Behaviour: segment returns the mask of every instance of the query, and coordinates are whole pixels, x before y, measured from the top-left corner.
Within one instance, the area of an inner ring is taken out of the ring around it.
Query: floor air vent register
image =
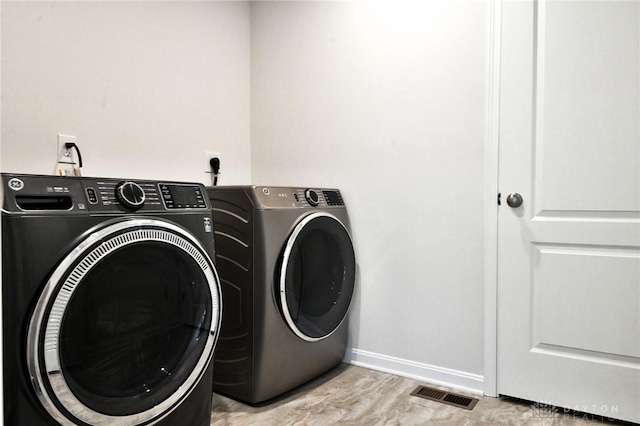
[[[473,409],[479,400],[475,398],[471,398],[437,389],[424,386],[418,386],[410,395],[438,402],[469,410]]]

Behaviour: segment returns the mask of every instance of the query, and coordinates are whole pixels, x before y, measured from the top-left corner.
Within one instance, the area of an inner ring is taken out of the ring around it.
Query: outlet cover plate
[[[220,161],[221,166],[222,162],[221,153],[212,151],[205,151],[205,173],[211,174],[212,172],[210,164],[210,160],[217,157]]]
[[[70,161],[73,161],[71,152],[66,149],[65,146],[66,143],[76,143],[77,139],[76,136],[72,135],[58,134],[57,137],[57,159],[59,160],[63,158],[63,156],[68,157]]]

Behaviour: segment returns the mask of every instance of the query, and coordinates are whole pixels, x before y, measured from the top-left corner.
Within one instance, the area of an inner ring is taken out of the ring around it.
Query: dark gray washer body
[[[167,208],[168,201],[159,199],[162,185],[155,181],[134,180],[147,191],[146,204],[134,212],[123,207],[115,198],[114,186],[121,179],[2,174],[0,197],[2,201],[2,253],[4,425],[50,426],[63,424],[87,424],[72,415],[60,401],[60,394],[46,379],[36,392],[34,370],[43,374],[44,365],[30,370],[28,366],[34,353],[46,350],[46,344],[35,344],[33,352],[28,349],[29,324],[50,278],[67,259],[81,260],[90,257],[77,251],[84,243],[98,244],[102,241],[96,236],[111,226],[123,224],[123,231],[128,231],[151,221],[182,230],[182,235],[193,237],[193,247],[199,247],[206,256],[207,266],[213,266],[214,244],[211,231],[205,224],[211,224],[211,213],[202,185],[196,184],[170,183],[182,187],[197,187],[202,198],[198,207]],[[154,381],[158,384],[149,391],[151,396],[175,385],[188,392],[180,399],[144,423],[166,426],[209,426],[211,415],[212,358],[213,347],[202,351],[202,364],[191,370],[181,371],[180,367],[187,364],[179,360],[185,348],[197,347],[195,336],[201,341],[216,340],[219,329],[219,312],[213,309],[220,297],[217,287],[212,295],[212,327],[204,340],[205,333],[197,333],[186,315],[180,335],[191,335],[193,340],[188,344],[164,345],[168,350],[147,349],[160,360],[166,359],[171,378]],[[74,301],[81,291],[76,291],[67,306],[81,306],[76,311],[88,318],[100,318],[105,322],[88,322],[64,321],[70,324],[79,324],[78,342],[87,341],[83,336],[91,334],[103,324],[106,330],[101,336],[129,338],[132,342],[135,336],[160,335],[151,320],[159,319],[158,324],[163,325],[164,312],[150,312],[145,308],[156,307],[164,297],[149,297],[149,303],[140,303],[141,295],[134,299],[132,291],[127,298],[109,288],[104,291],[109,297],[87,305]],[[122,414],[124,400],[133,409],[144,399],[145,391],[138,383],[153,374],[144,374],[131,380],[130,391],[110,396],[109,411],[99,413],[114,416],[109,425],[134,423],[126,418],[135,416],[135,412]],[[118,312],[120,306],[127,307],[126,300],[134,300],[139,307],[116,316],[124,320],[109,322],[109,313]],[[115,358],[123,349],[116,345],[94,345]],[[138,288],[149,288],[148,294],[156,294],[157,282],[141,279]],[[169,252],[170,243],[147,252],[158,255]],[[150,403],[160,407],[174,396],[169,395]],[[166,263],[174,274],[168,275],[167,282],[174,282],[173,277],[178,274],[173,263]],[[101,263],[118,256],[117,250],[101,257]],[[208,306],[206,297],[187,306]],[[77,288],[96,287],[83,278]],[[59,338],[60,353],[70,343]],[[65,418],[58,421],[53,418],[52,408]],[[43,404],[41,394],[51,400],[49,409]],[[144,354],[147,348],[141,346],[136,354]],[[63,278],[74,268],[73,263],[65,271]],[[179,315],[192,313],[185,308]],[[57,286],[52,294],[62,293]],[[193,374],[193,382],[184,378]],[[61,376],[56,372],[51,372],[52,377]],[[104,394],[94,396],[105,400]],[[183,286],[180,280],[174,287]],[[63,364],[61,372],[68,371]],[[135,244],[150,243],[143,240]],[[182,295],[192,294],[183,290]],[[131,332],[123,325],[130,325]],[[108,233],[105,239],[115,234]]]

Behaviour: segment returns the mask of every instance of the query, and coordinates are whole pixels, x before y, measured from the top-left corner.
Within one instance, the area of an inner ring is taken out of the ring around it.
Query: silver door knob
[[[518,193],[512,193],[507,196],[507,203],[510,207],[515,208],[519,207],[523,204],[523,200],[522,196]]]

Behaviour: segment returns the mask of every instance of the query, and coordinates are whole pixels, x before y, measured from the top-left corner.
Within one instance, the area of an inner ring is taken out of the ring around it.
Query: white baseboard
[[[343,361],[346,363],[417,380],[423,382],[439,385],[476,394],[483,394],[484,386],[484,378],[483,376],[408,360],[370,352],[358,349],[348,348]]]

